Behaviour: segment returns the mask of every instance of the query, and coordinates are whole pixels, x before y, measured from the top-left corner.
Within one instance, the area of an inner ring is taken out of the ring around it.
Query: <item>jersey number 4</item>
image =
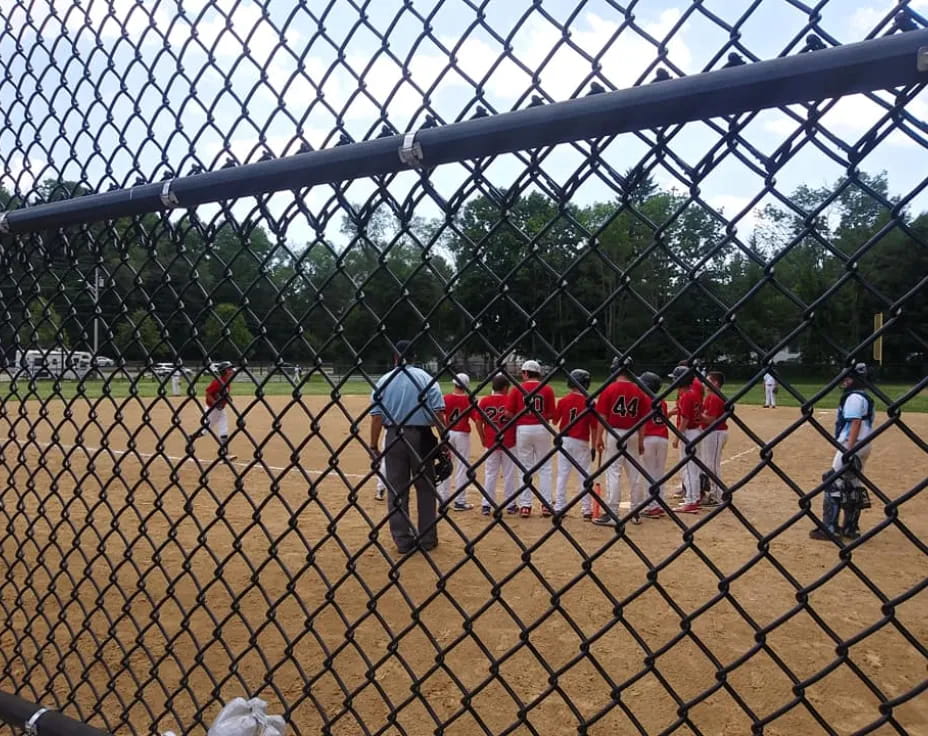
[[[633,398],[627,402],[626,396],[619,396],[612,409],[613,413],[622,417],[629,416],[635,417],[638,415],[639,399],[637,398]]]

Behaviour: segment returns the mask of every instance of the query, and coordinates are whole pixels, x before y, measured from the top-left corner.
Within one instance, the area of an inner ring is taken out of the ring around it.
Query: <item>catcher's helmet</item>
[[[576,386],[585,390],[589,389],[591,381],[591,376],[589,372],[583,369],[575,369],[569,372],[568,384],[572,386]]]
[[[660,389],[662,381],[659,375],[648,370],[640,375],[639,380],[652,394],[656,394]]]

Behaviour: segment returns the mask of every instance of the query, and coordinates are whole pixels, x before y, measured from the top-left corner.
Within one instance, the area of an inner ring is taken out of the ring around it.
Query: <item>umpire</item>
[[[370,441],[369,450],[372,460],[377,462],[381,431],[386,429],[384,454],[388,495],[390,530],[399,552],[405,554],[419,548],[432,551],[437,545],[436,513],[437,497],[432,463],[438,443],[430,427],[435,423],[443,435],[446,425],[444,400],[437,382],[425,371],[411,364],[415,356],[410,340],[400,340],[395,345],[394,368],[379,379],[372,393]],[[417,492],[418,534],[409,514],[410,487],[414,484]]]

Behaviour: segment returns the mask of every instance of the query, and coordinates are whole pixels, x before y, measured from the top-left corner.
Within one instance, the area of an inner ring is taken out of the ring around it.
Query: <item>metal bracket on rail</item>
[[[423,161],[423,151],[420,143],[415,141],[416,135],[415,131],[405,133],[402,146],[398,152],[400,160],[409,167],[414,168],[422,165]]]
[[[163,183],[160,198],[164,207],[171,209],[178,207],[180,203],[176,195],[171,190],[171,186],[175,180],[173,179],[169,179]]]
[[[39,708],[29,719],[24,726],[24,731],[27,736],[38,736],[38,722],[42,715],[50,711],[46,708]]]
[[[928,72],[928,46],[920,48],[917,55],[917,68],[919,72]]]
[[[8,216],[6,212],[2,212],[0,215],[0,235],[5,234],[9,234],[10,230],[10,226],[8,220]]]

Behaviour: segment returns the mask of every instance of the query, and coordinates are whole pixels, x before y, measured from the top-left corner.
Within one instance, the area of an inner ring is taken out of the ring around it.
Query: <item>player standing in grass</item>
[[[504,503],[508,504],[507,512],[515,514],[518,510],[515,497],[517,485],[516,472],[516,464],[512,458],[515,452],[516,438],[515,426],[502,430],[507,421],[507,415],[505,410],[506,396],[509,380],[504,374],[498,374],[492,380],[492,394],[483,397],[479,400],[475,420],[486,450],[484,490],[485,496],[482,505],[482,515],[489,515],[497,502],[496,487],[498,477],[502,475],[504,483]]]
[[[472,509],[474,505],[467,502],[467,476],[470,465],[471,421],[475,412],[473,400],[468,392],[470,378],[466,373],[458,373],[452,378],[453,392],[444,396],[445,409],[448,420],[448,442],[455,467],[454,480],[456,495],[452,507],[454,511],[466,511]],[[440,483],[438,491],[441,502],[447,502],[451,491],[451,477]]]
[[[537,470],[539,475],[539,491],[542,498],[542,516],[549,517],[552,513],[551,500],[552,472],[552,437],[547,423],[556,419],[556,398],[550,385],[541,385],[541,367],[536,360],[527,360],[521,366],[522,382],[508,392],[506,407],[507,418],[516,424],[516,447],[525,485],[520,498],[520,517],[527,518],[531,516],[533,495],[531,481],[532,472]]]
[[[643,499],[649,494],[653,500],[641,514],[646,517],[654,519],[661,518],[666,514],[658,499],[664,500],[663,484],[659,480],[665,473],[669,435],[666,401],[655,398],[662,384],[659,374],[645,371],[638,379],[651,395],[650,405],[652,413],[644,427],[643,450],[641,464],[645,473],[638,473],[638,484],[641,488],[633,494],[633,505],[636,498]]]
[[[616,376],[615,380],[602,390],[596,404],[597,413],[603,419],[595,423],[596,449],[605,457],[607,490],[604,509],[608,512],[593,522],[600,525],[615,526],[618,520],[621,495],[621,475],[623,468],[628,480],[630,497],[637,481],[638,471],[632,461],[640,462],[640,455],[644,448],[644,424],[636,430],[631,430],[648,411],[650,399],[632,379],[630,359],[623,366],[616,357],[612,365],[612,371]],[[633,517],[633,523],[638,523],[638,512]],[[609,431],[604,430],[603,421],[609,427]]]
[[[702,427],[708,431],[701,442],[702,458],[708,470],[708,489],[705,497],[701,501],[701,506],[717,506],[722,502],[721,469],[722,452],[728,438],[728,431],[725,404],[725,400],[721,394],[721,390],[725,382],[725,375],[719,371],[712,371],[707,374],[710,385],[702,405]]]
[[[776,408],[776,394],[778,390],[778,386],[777,381],[773,374],[769,370],[763,375],[763,380],[765,395],[764,408]]]
[[[678,416],[678,428],[686,443],[683,456],[687,459],[683,469],[685,494],[683,503],[674,510],[686,513],[698,513],[700,496],[700,469],[694,458],[699,450],[695,443],[701,431],[700,424],[702,417],[702,405],[704,386],[697,376],[692,382],[689,389],[680,394],[676,411]],[[675,436],[673,440],[674,449],[679,447],[679,437]]]
[[[567,504],[567,487],[570,477],[574,471],[579,472],[581,484],[581,508],[584,521],[592,521],[592,510],[591,487],[583,488],[589,478],[591,456],[590,439],[596,420],[596,415],[593,407],[589,405],[587,394],[591,379],[589,372],[581,369],[576,369],[570,372],[568,379],[569,393],[559,400],[556,407],[557,421],[562,437],[562,445],[558,465],[557,488],[555,498],[555,513],[561,514]]]
[[[207,406],[206,423],[198,432],[189,439],[187,449],[188,454],[194,454],[194,442],[207,433],[212,433],[217,437],[219,444],[219,456],[228,461],[233,461],[237,459],[236,455],[228,454],[228,445],[229,437],[228,420],[225,409],[231,401],[231,385],[234,375],[234,369],[231,363],[223,361],[217,364],[214,369],[217,375],[207,387],[205,394],[205,401]]]

